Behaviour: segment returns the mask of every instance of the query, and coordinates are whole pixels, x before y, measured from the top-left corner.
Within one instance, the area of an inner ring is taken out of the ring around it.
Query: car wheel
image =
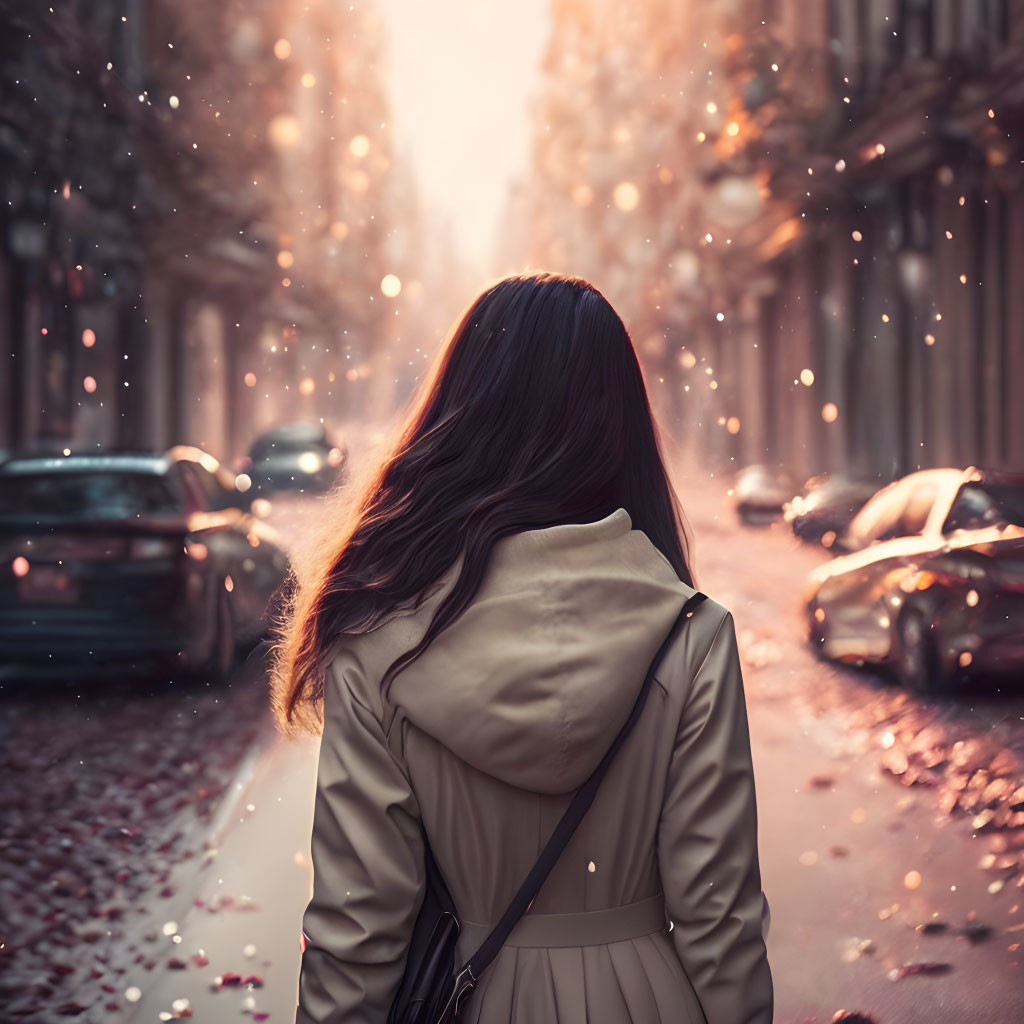
[[[940,691],[943,687],[939,663],[924,613],[917,609],[906,609],[898,620],[898,647],[897,670],[900,679],[909,690],[921,694]]]

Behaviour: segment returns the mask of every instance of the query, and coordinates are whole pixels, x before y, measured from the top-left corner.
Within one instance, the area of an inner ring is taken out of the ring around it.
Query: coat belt
[[[565,914],[525,914],[513,929],[505,945],[513,947],[573,947],[610,944],[666,930],[668,926],[663,893],[636,903],[603,910]],[[484,940],[491,931],[491,926],[463,921],[460,936],[460,948],[464,944],[474,951]]]

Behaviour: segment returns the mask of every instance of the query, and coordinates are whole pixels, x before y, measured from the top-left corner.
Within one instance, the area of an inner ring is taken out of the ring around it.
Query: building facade
[[[345,420],[371,408],[374,360],[387,351],[396,300],[381,295],[381,274],[394,271],[389,127],[382,82],[382,28],[371,7],[230,0],[218,5],[162,0],[57,1],[50,7],[0,0],[0,301],[0,449],[164,448],[175,442],[199,444],[227,462],[244,451],[259,430],[286,419]]]
[[[704,342],[729,374],[721,393],[722,411],[736,410],[742,429],[720,440],[719,458],[784,465],[806,475],[827,469],[887,480],[926,466],[976,464],[1008,469],[1024,467],[1024,310],[1018,282],[1024,279],[1024,5],[1014,0],[855,0],[810,6],[785,0],[748,4],[729,28],[744,40],[727,68],[732,102],[741,114],[736,146],[722,147],[706,173],[710,182],[737,174],[757,182],[762,200],[756,215],[736,231],[726,259],[718,249],[709,271],[711,304],[702,319]],[[714,324],[714,307],[730,311],[723,324]]]

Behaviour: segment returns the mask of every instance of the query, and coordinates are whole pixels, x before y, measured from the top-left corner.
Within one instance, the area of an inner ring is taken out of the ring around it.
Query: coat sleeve
[[[727,611],[716,631],[709,650],[691,684],[677,728],[659,825],[658,856],[676,951],[702,1005],[708,1024],[771,1024],[773,1013],[773,984],[764,941],[766,902],[762,895],[758,854],[755,791],[744,694],[733,616]]]
[[[343,674],[334,668],[328,672],[324,702],[324,727],[319,758],[312,833],[313,893],[301,921],[305,943],[300,968],[296,1024],[383,1024],[402,977],[407,950],[425,887],[424,847],[418,806],[405,771],[389,750],[381,723],[353,694]]]

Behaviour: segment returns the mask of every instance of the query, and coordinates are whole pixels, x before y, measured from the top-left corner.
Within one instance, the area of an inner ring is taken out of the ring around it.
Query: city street
[[[739,527],[722,482],[682,480],[679,490],[697,540],[693,553],[698,585],[735,613],[741,650],[758,788],[763,883],[773,911],[768,947],[776,983],[776,1021],[826,1024],[839,1009],[866,1014],[880,1024],[976,1019],[1009,1024],[1024,1015],[1021,944],[1024,939],[1024,831],[1019,810],[1011,812],[1015,829],[993,828],[994,810],[1020,804],[1024,753],[1024,696],[980,695],[936,702],[911,697],[869,673],[819,663],[801,639],[800,584],[806,571],[827,556],[793,538],[782,524],[756,529]],[[20,946],[1,982],[12,1019],[36,1022],[77,1015],[86,1020],[147,1022],[184,1016],[207,1022],[251,1012],[254,1020],[286,1021],[295,1002],[300,924],[311,878],[308,851],[316,741],[285,742],[269,725],[258,662],[252,662],[222,692],[183,695],[127,688],[90,695],[84,688],[47,691],[44,703],[32,692],[6,693],[2,715],[7,747],[2,799],[18,813],[4,832],[3,902],[17,909],[9,939]],[[56,789],[61,792],[61,827],[72,841],[51,844],[62,865],[49,915],[32,921],[49,862],[32,854],[30,839]],[[314,502],[287,498],[274,513],[300,534],[318,513]],[[48,734],[64,736],[60,750],[46,742]],[[25,785],[30,770],[45,784]]]
[[[731,612],[742,666],[757,789],[760,863],[778,1024],[1021,1024],[1024,1020],[1024,218],[1024,1],[524,0],[515,6],[455,0],[83,3],[0,0],[0,818],[0,1024],[140,1024],[181,1019],[294,1023],[303,914],[313,887],[310,846],[319,738],[284,738],[308,716],[311,672],[335,643],[420,593],[476,534],[627,505],[681,575]],[[501,691],[541,711],[514,766],[533,768],[582,739],[533,692],[557,678],[557,702],[600,724],[598,691],[587,674],[576,702],[554,664],[596,664],[614,701],[618,675],[604,669],[648,619],[623,578],[565,616],[594,638],[530,652],[562,618],[530,601],[539,628],[508,654],[468,617],[463,635],[530,685]],[[635,981],[581,964],[591,1017],[638,1016]],[[478,723],[462,701],[450,716],[436,689],[408,687],[490,754],[510,754],[489,699]],[[763,956],[737,997],[762,1011],[720,1009],[701,991],[707,1024],[768,1023]],[[671,542],[655,435],[687,520],[686,564]],[[518,1020],[532,976],[520,960],[509,1001]],[[633,787],[605,839],[632,836]],[[641,966],[663,1019],[678,997],[659,995],[655,963]],[[467,767],[505,777],[430,726]],[[671,753],[675,765],[697,697],[685,706]],[[333,543],[338,563],[322,590],[316,574]],[[557,1006],[579,986],[552,972]],[[511,821],[490,790],[475,805]],[[707,720],[692,730],[696,746],[715,739]],[[594,573],[619,571],[611,548]]]

